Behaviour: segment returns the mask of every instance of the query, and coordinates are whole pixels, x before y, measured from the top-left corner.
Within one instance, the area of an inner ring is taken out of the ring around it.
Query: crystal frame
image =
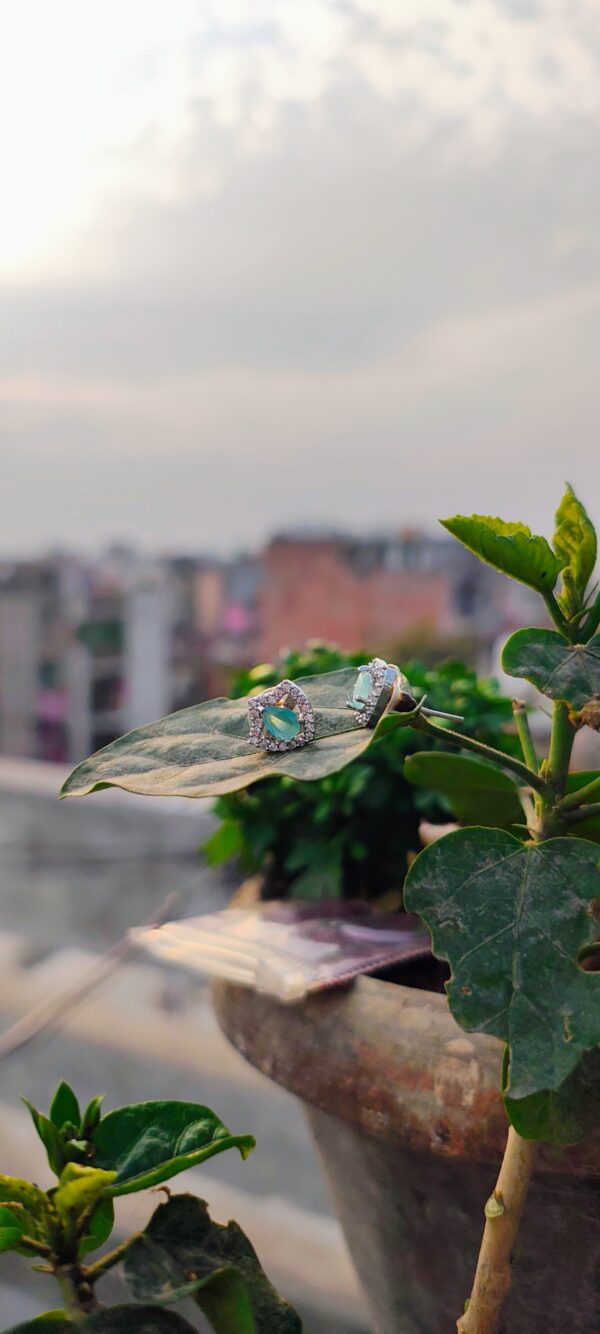
[[[395,688],[400,684],[401,676],[398,668],[382,659],[375,656],[368,664],[361,664],[357,669],[357,674],[368,671],[370,679],[369,695],[361,708],[348,699],[346,707],[350,709],[356,714],[360,726],[375,726],[380,719],[391,702]]]
[[[312,706],[304,691],[295,683],[287,679],[247,700],[250,726],[249,744],[273,753],[285,753],[303,746],[315,739],[315,722]],[[262,721],[262,715],[266,707],[281,704],[284,699],[291,700],[291,707],[300,721],[300,730],[296,736],[289,740],[278,740],[267,732]]]

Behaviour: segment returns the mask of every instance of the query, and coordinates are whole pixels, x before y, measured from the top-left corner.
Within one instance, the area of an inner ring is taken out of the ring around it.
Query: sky
[[[499,514],[548,533],[565,478],[582,493],[600,522],[597,422],[600,404],[600,4],[592,0],[172,0],[0,0],[3,40],[0,49],[0,478],[3,497],[0,554],[20,555],[58,546],[94,550],[115,539],[151,550],[231,551],[258,544],[274,531],[308,525],[371,532],[424,524],[458,511]]]

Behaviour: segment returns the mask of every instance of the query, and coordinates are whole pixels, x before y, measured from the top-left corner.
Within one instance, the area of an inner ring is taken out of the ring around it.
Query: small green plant
[[[358,761],[396,729],[411,728],[421,736],[466,753],[451,755],[422,750],[407,759],[405,775],[445,793],[464,826],[423,850],[410,868],[404,891],[406,907],[420,915],[430,929],[434,954],[449,963],[448,1001],[453,1015],[466,1031],[494,1035],[506,1046],[502,1092],[510,1129],[498,1183],[485,1208],[485,1228],[471,1296],[456,1325],[461,1334],[497,1334],[511,1278],[511,1258],[534,1164],[537,1141],[574,1144],[597,1118],[600,1104],[600,875],[599,871],[600,773],[570,774],[571,751],[579,727],[600,727],[600,593],[590,585],[596,562],[596,534],[583,506],[568,486],[557,513],[552,543],[522,525],[478,515],[448,519],[444,526],[480,558],[539,593],[555,628],[526,628],[512,635],[504,648],[503,667],[509,675],[529,679],[552,703],[552,725],[547,755],[538,756],[521,701],[512,702],[521,757],[425,718],[418,700],[410,711],[387,713],[373,730],[360,727],[345,703],[356,674],[352,667],[303,678],[301,684],[314,709],[317,737],[308,746],[278,755],[249,747],[245,700],[214,700],[132,732],[78,767],[65,784],[64,795],[82,795],[110,784],[139,792],[195,796],[222,796],[274,776],[319,781]]]
[[[53,1096],[48,1117],[26,1102],[58,1183],[46,1192],[27,1180],[0,1175],[0,1251],[13,1251],[37,1261],[34,1267],[57,1278],[64,1306],[12,1329],[8,1334],[72,1331],[138,1331],[142,1334],[185,1334],[193,1326],[170,1307],[185,1297],[195,1302],[217,1334],[299,1334],[301,1320],[270,1284],[248,1239],[234,1221],[224,1226],[211,1221],[205,1201],[188,1194],[172,1195],[164,1183],[182,1172],[234,1147],[244,1159],[255,1145],[251,1135],[233,1136],[209,1108],[188,1102],[162,1101],[125,1106],[102,1116],[102,1097],[94,1098],[82,1114],[74,1091],[62,1080]],[[108,1241],[114,1225],[114,1199],[149,1188],[165,1189],[166,1200],[156,1208],[146,1228],[90,1262],[87,1256]],[[105,1308],[95,1293],[100,1278],[119,1263],[134,1299],[131,1304]]]
[[[410,729],[394,729],[368,748],[356,763],[311,784],[276,777],[218,798],[214,808],[222,823],[201,850],[213,866],[237,857],[244,872],[263,876],[263,897],[308,899],[343,898],[383,899],[386,906],[399,905],[409,860],[420,848],[419,827],[422,818],[438,824],[456,817],[454,784],[444,783],[442,765],[432,781],[418,787],[419,769],[408,760],[416,750],[451,751],[443,738],[423,738]],[[464,715],[466,730],[479,740],[513,754],[519,753],[519,741],[513,733],[511,702],[500,695],[495,682],[482,679],[462,662],[450,659],[433,668],[415,660],[402,664],[417,700],[426,695],[431,707]],[[328,644],[312,643],[302,652],[289,653],[275,664],[265,664],[240,672],[231,690],[234,699],[259,692],[279,681],[357,666],[372,656],[368,653],[344,654]]]

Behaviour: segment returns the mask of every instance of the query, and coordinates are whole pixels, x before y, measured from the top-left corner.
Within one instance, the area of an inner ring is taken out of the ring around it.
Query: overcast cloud
[[[46,224],[22,253],[0,240],[3,552],[131,537],[147,546],[230,550],[286,525],[319,522],[368,530],[434,519],[456,509],[495,512],[547,527],[565,475],[592,499],[597,492],[600,310],[600,10],[595,0],[421,0],[418,6],[393,0],[226,0],[218,6],[173,3],[167,29],[163,6],[131,4],[138,18],[122,36],[117,3],[99,7],[98,43],[71,25],[73,6],[57,0],[55,42],[47,58],[75,118],[81,101],[82,129],[69,158],[69,119],[53,121],[39,89],[38,138],[25,126],[30,158],[15,175],[16,199],[26,173],[28,218],[37,194],[43,217],[54,150],[58,191]],[[34,24],[44,0],[23,0],[23,23]],[[13,106],[12,135],[18,139],[19,117]]]

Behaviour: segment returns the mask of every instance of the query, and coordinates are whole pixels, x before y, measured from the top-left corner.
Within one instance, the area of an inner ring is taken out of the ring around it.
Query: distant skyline
[[[276,530],[314,524],[365,533],[416,525],[435,532],[435,520],[457,511],[496,513],[547,533],[566,478],[580,492],[600,524],[598,448],[600,313],[600,9],[595,0],[430,0],[413,7],[389,0],[136,0],[83,4],[78,0],[21,0],[4,14],[0,67],[0,154],[3,165],[3,206],[0,216],[0,405],[1,555],[24,555],[57,546],[94,551],[116,539],[150,550],[233,551],[257,546]]]

